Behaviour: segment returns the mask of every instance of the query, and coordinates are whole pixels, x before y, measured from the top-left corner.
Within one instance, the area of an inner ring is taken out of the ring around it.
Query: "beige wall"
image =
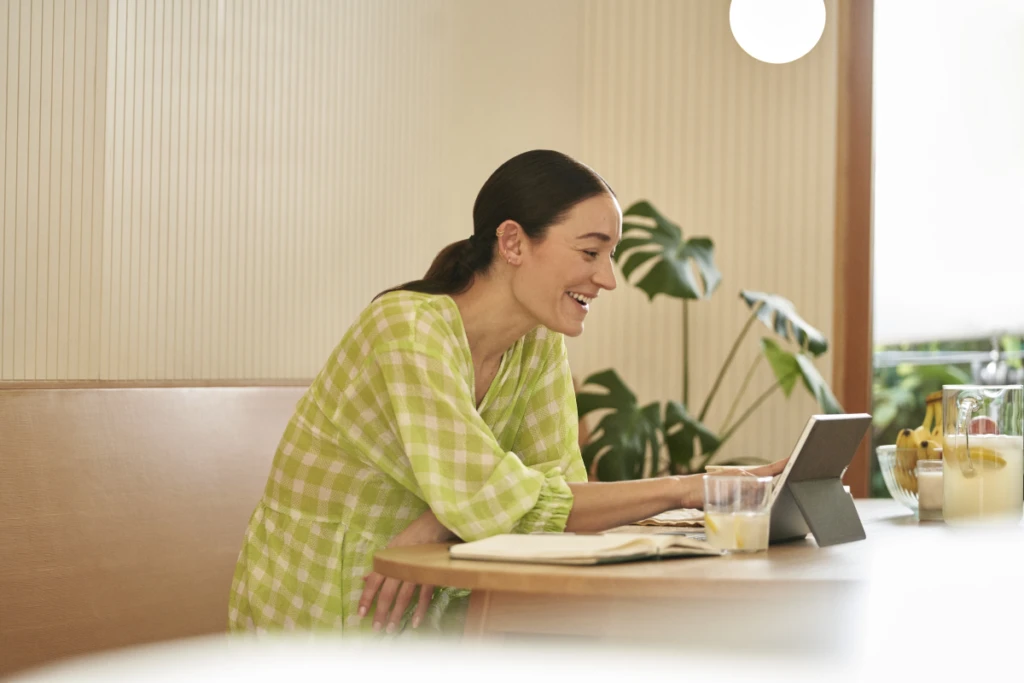
[[[745,316],[736,292],[749,287],[787,295],[810,322],[831,331],[836,59],[836,28],[831,19],[820,44],[808,57],[787,66],[762,65],[742,53],[728,33],[728,0],[584,0],[505,2],[454,0],[62,1],[0,0],[0,94],[2,265],[0,378],[271,378],[311,376],[352,319],[378,290],[422,273],[438,248],[469,233],[472,200],[483,179],[505,158],[530,147],[556,147],[577,156],[606,176],[624,204],[646,197],[681,224],[686,235],[707,234],[716,240],[724,282],[714,300],[695,307],[692,336],[693,399],[702,398]],[[596,304],[584,336],[570,345],[576,375],[612,366],[647,400],[680,396],[680,308],[674,301],[649,304],[637,289],[622,287]],[[775,455],[792,440],[814,403],[804,397],[768,403],[734,443],[734,454]],[[743,361],[731,373],[711,423],[716,426],[747,366]],[[771,377],[764,368],[755,385],[767,386]]]

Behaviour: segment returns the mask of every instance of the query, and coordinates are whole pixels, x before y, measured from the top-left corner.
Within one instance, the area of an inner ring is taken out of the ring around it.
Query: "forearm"
[[[702,479],[700,475],[663,477],[636,481],[570,483],[574,501],[566,525],[566,531],[574,532],[603,531],[614,527],[632,523],[669,510],[686,507],[699,508],[703,503]]]
[[[456,535],[440,523],[432,511],[428,509],[397,535],[390,545],[397,546],[438,543],[455,539]]]

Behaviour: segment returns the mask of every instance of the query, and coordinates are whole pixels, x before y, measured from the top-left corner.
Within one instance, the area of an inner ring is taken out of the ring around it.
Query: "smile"
[[[572,299],[585,311],[589,311],[589,305],[594,297],[590,297],[574,292],[567,292],[567,295]]]

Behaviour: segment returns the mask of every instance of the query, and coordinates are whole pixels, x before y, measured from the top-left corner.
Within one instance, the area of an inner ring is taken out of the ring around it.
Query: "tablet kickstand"
[[[852,497],[845,491],[841,478],[831,478],[793,482],[789,484],[790,491],[801,513],[817,544],[822,547],[866,539],[866,534]]]

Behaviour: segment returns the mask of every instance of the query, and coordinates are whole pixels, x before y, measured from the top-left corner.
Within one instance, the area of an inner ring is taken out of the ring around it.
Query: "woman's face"
[[[524,308],[541,324],[554,331],[573,337],[582,334],[585,319],[594,300],[602,290],[613,290],[616,286],[612,255],[621,237],[622,215],[617,201],[607,193],[583,200],[573,207],[562,222],[550,226],[544,239],[539,241],[523,240],[512,284],[513,294]]]

